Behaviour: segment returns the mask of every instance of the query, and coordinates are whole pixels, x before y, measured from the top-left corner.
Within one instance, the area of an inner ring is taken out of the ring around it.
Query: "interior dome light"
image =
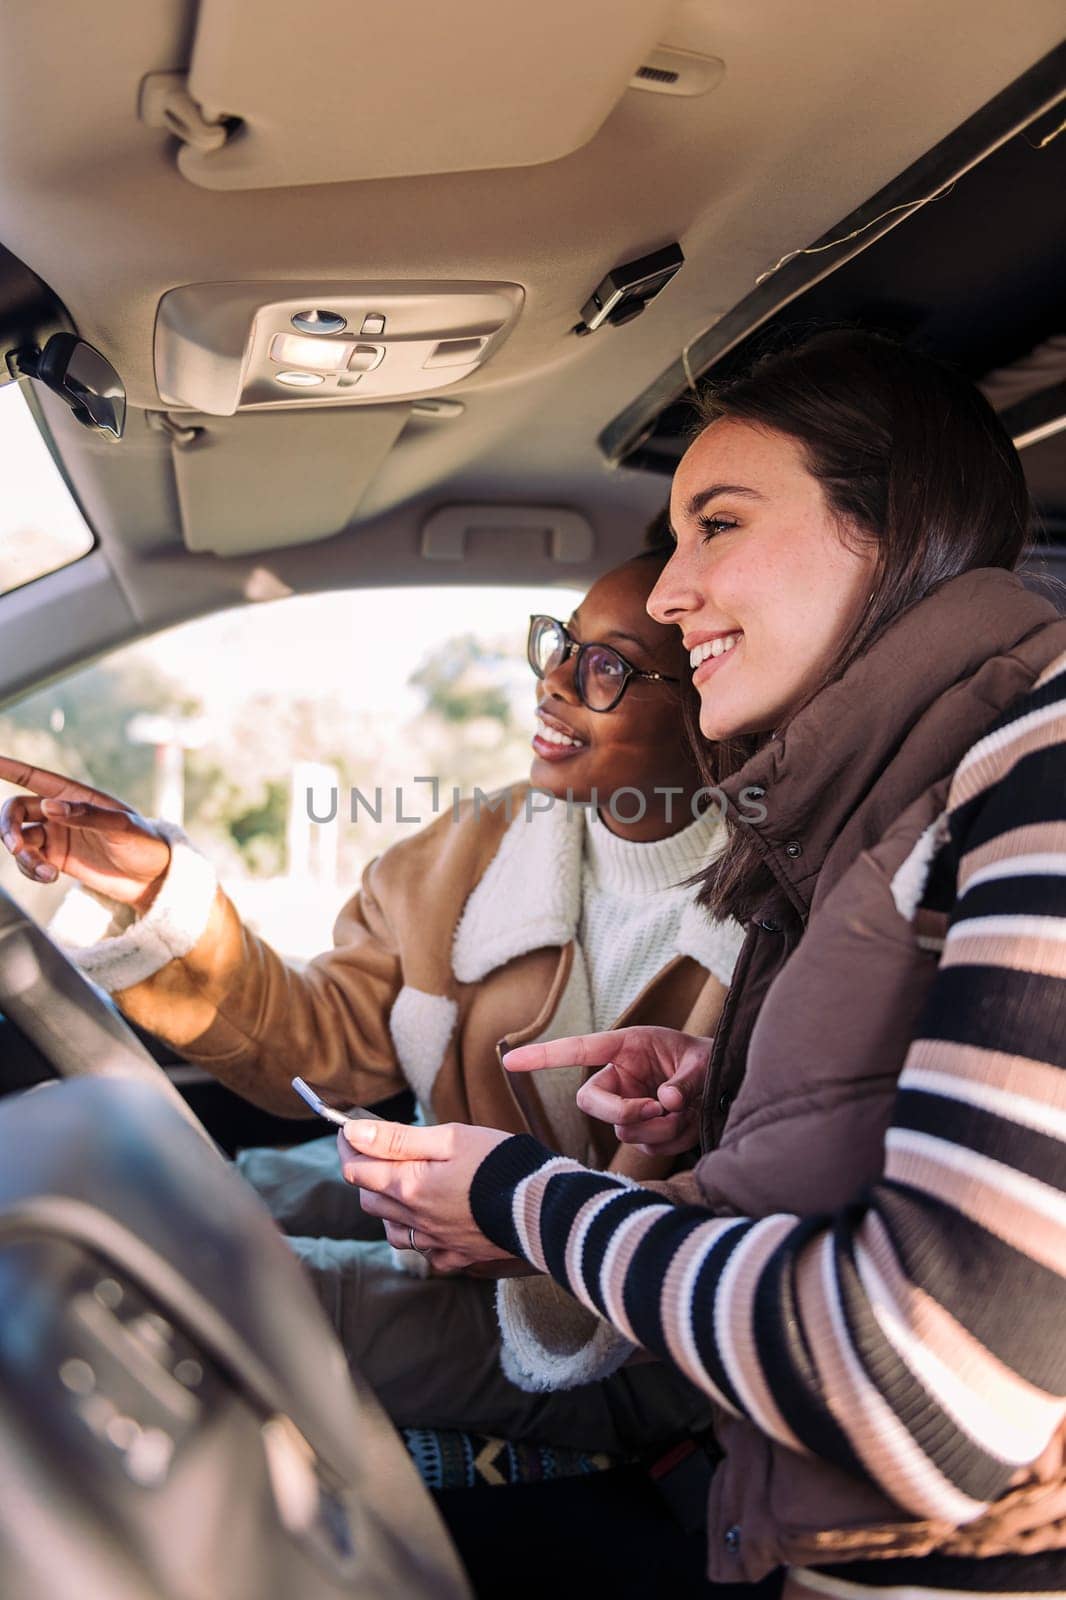
[[[309,388],[317,386],[325,382],[322,374],[293,370],[288,370],[275,373],[275,378],[277,382],[296,388]]]
[[[294,314],[291,319],[293,325],[304,333],[315,335],[327,335],[342,332],[347,325],[346,318],[339,313],[316,308]]]
[[[329,340],[289,334],[276,334],[271,341],[270,350],[271,360],[285,366],[306,368],[318,371],[337,371],[344,368],[354,347],[350,341]]]

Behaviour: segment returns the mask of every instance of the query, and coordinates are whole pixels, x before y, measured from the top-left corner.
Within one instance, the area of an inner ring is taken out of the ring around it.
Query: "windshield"
[[[536,683],[524,655],[529,614],[549,609],[568,616],[582,594],[567,588],[471,586],[367,590],[288,598],[201,618],[120,649],[4,707],[0,714],[0,751],[100,787],[147,814],[181,824],[213,864],[245,919],[287,956],[309,957],[330,945],[333,920],[372,857],[450,810],[455,801],[528,776]],[[39,886],[22,877],[6,852],[0,852],[0,883],[39,920],[48,923],[70,890],[70,880]],[[15,791],[0,784],[0,801]]]
[[[56,464],[32,414],[21,384],[13,382],[0,389],[0,482],[4,487],[0,500],[0,593],[6,593],[75,561],[93,548],[93,536]]]

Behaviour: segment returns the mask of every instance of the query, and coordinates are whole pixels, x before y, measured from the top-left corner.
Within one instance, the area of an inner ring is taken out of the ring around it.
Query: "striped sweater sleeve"
[[[965,1525],[1005,1492],[1020,1469],[1036,1460],[1066,1416],[1066,846],[1066,655],[966,755],[955,774],[929,892],[950,884],[948,933],[926,1011],[901,1073],[882,1180],[836,1215],[722,1219],[580,1167],[521,1135],[498,1146],[478,1169],[470,1195],[475,1216],[486,1235],[549,1274],[633,1341],[671,1362],[722,1406],[744,1416],[780,1443],[871,1479],[910,1513]]]

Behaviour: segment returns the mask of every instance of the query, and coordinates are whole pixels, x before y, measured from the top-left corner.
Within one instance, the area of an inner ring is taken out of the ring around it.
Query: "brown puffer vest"
[[[717,1213],[759,1217],[781,1211],[825,1212],[847,1204],[883,1171],[883,1144],[898,1077],[936,969],[938,953],[923,947],[891,895],[892,878],[926,828],[942,811],[953,770],[969,747],[1066,646],[1066,620],[1007,571],[981,569],[952,580],[900,618],[871,649],[723,786],[741,816],[740,790],[762,787],[766,819],[751,826],[775,884],[753,913],[713,1049],[704,1104],[704,1153],[694,1175],[705,1203]],[[713,1479],[709,1509],[710,1577],[721,1582],[755,1581],[776,1566],[943,1552],[981,1555],[1066,1546],[1066,1477],[1061,1440],[1006,1498],[965,1531],[908,1518],[869,1483],[774,1444],[747,1421],[719,1414],[718,1437],[726,1456]]]

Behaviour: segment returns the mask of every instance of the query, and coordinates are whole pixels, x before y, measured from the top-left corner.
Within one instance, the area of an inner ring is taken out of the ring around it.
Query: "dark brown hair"
[[[878,556],[871,598],[853,630],[843,641],[823,684],[837,678],[906,610],[957,574],[979,567],[1014,568],[1025,548],[1032,508],[1017,451],[989,404],[966,377],[936,360],[883,337],[853,330],[832,330],[761,360],[745,375],[708,390],[700,403],[702,428],[724,417],[783,434],[801,444],[808,469],[821,485],[831,512],[841,519],[843,537],[876,543]],[[703,875],[700,899],[718,915],[746,915],[767,882],[766,870],[749,831],[734,830],[730,849]],[[686,716],[705,782],[714,784],[737,771],[765,740],[755,736],[710,745],[698,735],[698,699],[686,697]]]
[[[671,554],[674,547],[674,539],[671,526],[669,500],[646,525],[640,554]]]

